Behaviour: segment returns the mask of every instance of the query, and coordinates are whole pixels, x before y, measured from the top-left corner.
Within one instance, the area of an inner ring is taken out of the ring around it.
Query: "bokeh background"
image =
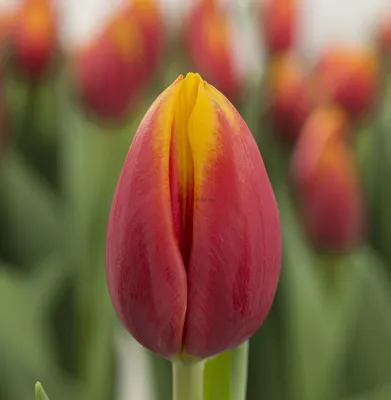
[[[196,71],[222,91],[238,108],[260,147],[279,205],[283,236],[283,268],[277,296],[269,317],[251,341],[247,399],[296,400],[391,400],[391,72],[391,5],[385,0],[225,0],[159,0],[97,1],[11,0],[0,3],[0,370],[0,400],[32,399],[34,383],[40,379],[51,399],[109,400],[114,399],[171,399],[171,364],[143,349],[120,327],[111,305],[105,281],[105,230],[113,191],[133,135],[152,100],[181,73]],[[225,376],[230,364],[230,352],[207,364],[206,399],[227,399]]]

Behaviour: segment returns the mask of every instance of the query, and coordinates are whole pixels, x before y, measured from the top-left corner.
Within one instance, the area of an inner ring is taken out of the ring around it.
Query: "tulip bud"
[[[385,18],[381,23],[379,27],[379,30],[378,35],[381,43],[384,44],[387,49],[391,49],[391,19],[389,15],[386,20]]]
[[[341,106],[353,117],[362,117],[372,109],[376,98],[376,93],[378,85],[378,78],[379,70],[376,59],[375,54],[370,52],[341,48],[335,48],[325,52],[317,64],[315,69],[322,89],[330,99]]]
[[[87,107],[103,119],[117,120],[125,117],[134,99],[143,85],[145,61],[145,55],[148,50],[145,44],[143,35],[139,22],[129,13],[127,8],[121,8],[106,25],[102,33],[76,56],[75,63],[75,68],[78,91]]]
[[[269,52],[272,54],[284,52],[289,50],[294,46],[296,38],[297,28],[298,7],[297,0],[267,0],[264,5],[260,10],[261,14],[261,26],[263,33],[266,46]]]
[[[234,62],[231,51],[230,24],[227,12],[216,0],[202,0],[193,8],[185,25],[186,32],[185,33],[187,46],[191,63],[196,70],[200,71],[201,74],[226,96],[232,100],[237,97],[240,88],[239,79],[234,68]]]
[[[157,98],[144,117],[133,140],[117,185],[109,219],[107,237],[106,269],[109,291],[116,311],[123,324],[136,340],[152,351],[167,357],[179,356],[205,358],[235,347],[253,335],[265,318],[271,306],[276,290],[280,271],[281,249],[281,237],[278,212],[273,192],[260,154],[253,137],[242,118],[233,106],[222,94],[196,74],[188,74],[184,80],[181,76]]]
[[[305,226],[309,235],[316,245],[328,251],[337,252],[343,252],[351,250],[360,243],[363,236],[364,214],[363,201],[359,186],[358,168],[354,159],[353,152],[349,147],[346,140],[350,130],[345,113],[341,109],[334,107],[316,109],[310,116],[304,126],[300,138],[294,151],[292,162],[292,171],[294,183],[297,192]]]
[[[26,74],[30,76],[39,76],[47,70],[54,56],[56,49],[57,32],[56,31],[55,18],[53,6],[50,0],[24,0],[15,19],[13,43],[13,48],[14,56],[19,68]]]
[[[143,65],[142,72],[144,72],[145,79],[148,79],[158,69],[162,57],[165,34],[163,17],[158,7],[157,0],[133,0],[128,8],[127,12],[136,19],[140,27],[145,44],[146,51],[144,53],[145,59]]]
[[[309,83],[305,75],[305,72],[298,59],[288,53],[276,58],[271,65],[271,74],[270,78],[271,90],[271,107],[270,111],[273,124],[281,137],[285,138],[291,142],[295,142],[306,119],[310,113],[313,105]]]

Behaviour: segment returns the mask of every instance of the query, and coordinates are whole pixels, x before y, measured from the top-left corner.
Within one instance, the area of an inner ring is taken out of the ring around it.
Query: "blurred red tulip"
[[[119,120],[125,117],[133,102],[158,66],[162,48],[162,24],[157,9],[153,7],[153,2],[147,1],[141,5],[138,0],[134,2],[128,3],[118,10],[105,27],[102,33],[77,55],[75,60],[78,89],[85,104],[102,119],[113,120]]]
[[[4,10],[3,12],[3,9],[0,13],[0,51],[4,50],[4,46],[9,38],[12,31],[15,18],[14,14],[8,11]]]
[[[335,48],[327,51],[322,55],[315,68],[321,90],[333,101],[341,106],[353,117],[361,117],[370,112],[375,102],[378,85],[379,68],[376,57],[374,52],[363,50],[356,50],[349,48]]]
[[[139,342],[152,351],[165,356],[206,358],[237,346],[254,334],[268,314],[277,288],[281,259],[281,237],[279,216],[273,192],[256,143],[246,124],[231,103],[217,90],[192,72],[185,79],[181,76],[156,99],[141,122],[130,148],[115,192],[108,224],[106,254],[106,268],[109,291],[116,311],[123,324]]]
[[[227,12],[216,0],[201,0],[191,11],[188,20],[185,25],[186,44],[193,68],[199,72],[212,84],[232,100],[237,97],[240,87],[239,79],[235,72],[233,59],[231,50],[230,27]]]
[[[360,192],[358,170],[352,151],[349,147],[347,139],[350,129],[346,115],[342,109],[334,107],[316,109],[308,119],[293,154],[292,165],[292,174],[300,205],[305,227],[311,239],[322,249],[333,252],[346,252],[355,248],[363,238],[364,218],[363,198]]]
[[[385,51],[388,56],[391,54],[391,14],[384,17],[379,26],[379,29],[377,33],[378,44],[380,45],[382,50]]]
[[[19,68],[27,75],[36,77],[42,75],[48,68],[55,54],[57,41],[56,20],[53,4],[50,0],[23,0],[19,10],[15,18],[13,38],[13,50],[15,59]]]
[[[313,104],[310,82],[305,75],[305,71],[299,60],[291,54],[287,53],[274,59],[270,67],[271,101],[271,116],[273,124],[280,136],[291,142],[295,142],[299,136],[301,128],[311,111]]]
[[[156,0],[132,0],[128,8],[128,13],[132,15],[140,25],[140,29],[142,33],[145,44],[145,48],[147,49],[144,54],[146,58],[144,62],[143,70],[147,78],[159,68],[162,56],[165,36],[164,21]]]
[[[288,51],[294,46],[297,32],[298,6],[297,0],[265,0],[265,4],[260,8],[261,16],[261,28],[263,32],[264,40],[268,51],[272,54]]]

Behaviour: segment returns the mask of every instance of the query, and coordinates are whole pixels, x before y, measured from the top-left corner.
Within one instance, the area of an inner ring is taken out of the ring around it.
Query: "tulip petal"
[[[189,140],[192,148],[194,176],[194,198],[192,246],[187,273],[188,297],[187,312],[184,335],[184,351],[191,356],[208,357],[234,347],[251,336],[259,327],[265,318],[271,306],[277,286],[280,269],[281,239],[278,212],[273,192],[258,149],[249,129],[231,103],[218,91],[205,82],[199,88],[196,102],[189,120]]]
[[[171,130],[173,122],[175,102],[182,78],[181,77],[172,85],[155,101],[142,121],[130,148],[115,192],[109,221],[107,239],[107,277],[109,289],[115,309],[124,325],[142,345],[159,354],[166,356],[174,355],[180,351],[186,308],[187,291],[186,286],[186,273],[179,249],[173,223],[170,196],[170,184],[169,175]]]

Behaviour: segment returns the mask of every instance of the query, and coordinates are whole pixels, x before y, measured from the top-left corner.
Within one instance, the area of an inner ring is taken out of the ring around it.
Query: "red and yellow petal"
[[[155,352],[165,356],[172,356],[180,351],[186,308],[186,274],[173,226],[170,194],[169,175],[171,128],[173,122],[175,99],[182,79],[178,79],[175,83],[159,96],[142,121],[130,148],[115,193],[110,216],[107,235],[107,277],[109,289],[115,309],[124,325],[142,345]]]
[[[281,244],[279,218],[275,199],[260,154],[253,137],[239,114],[223,95],[204,81],[199,87],[197,99],[189,121],[189,138],[193,152],[194,187],[193,232],[191,253],[187,270],[188,298],[187,313],[184,336],[184,351],[191,356],[208,357],[235,346],[247,339],[258,329],[270,309],[276,290],[280,269]]]

